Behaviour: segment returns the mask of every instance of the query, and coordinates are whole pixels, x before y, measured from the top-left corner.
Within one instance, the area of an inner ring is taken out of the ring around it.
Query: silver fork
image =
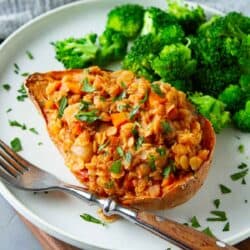
[[[85,201],[96,204],[102,208],[105,215],[111,215],[116,214],[132,222],[170,242],[184,250],[191,249],[236,249],[217,239],[208,236],[198,231],[186,226],[159,216],[157,216],[147,212],[128,208],[120,205],[110,198],[101,198],[86,190],[85,188],[71,185],[64,182],[47,172],[38,168],[17,154],[0,139],[0,178],[8,184],[20,189],[35,192],[58,190],[71,194]]]

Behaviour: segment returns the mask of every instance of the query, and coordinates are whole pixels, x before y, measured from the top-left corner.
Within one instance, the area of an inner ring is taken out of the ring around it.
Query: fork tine
[[[17,154],[7,145],[1,140],[0,141],[0,146],[5,152],[7,154],[17,162],[21,166],[26,170],[28,170],[28,167],[34,167],[33,165]]]
[[[11,184],[15,184],[14,185],[16,184],[16,180],[18,180],[16,178],[12,177],[13,176],[6,173],[8,172],[5,172],[0,166],[0,177],[4,180]]]
[[[6,152],[1,150],[3,149],[0,149],[0,156],[8,163],[13,167],[20,173],[23,174],[25,170],[23,167],[10,157],[5,153]]]
[[[5,161],[0,158],[0,166],[7,172],[11,175],[11,176],[16,177],[21,174],[13,167]]]

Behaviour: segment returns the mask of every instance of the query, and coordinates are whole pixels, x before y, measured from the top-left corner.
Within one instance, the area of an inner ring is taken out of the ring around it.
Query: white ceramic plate
[[[93,1],[86,0],[62,7],[38,18],[21,28],[1,45],[0,54],[0,84],[11,83],[11,90],[7,92],[0,87],[0,138],[9,143],[11,139],[17,136],[21,139],[24,150],[20,153],[27,159],[64,180],[73,183],[77,183],[73,177],[64,165],[62,158],[48,137],[43,121],[30,101],[20,102],[16,100],[17,92],[24,78],[14,73],[14,63],[18,64],[21,72],[27,72],[46,71],[62,69],[62,65],[54,59],[54,52],[50,42],[71,36],[79,37],[89,32],[103,32],[107,12],[114,6],[125,2],[121,0]],[[250,192],[249,188],[250,176],[245,177],[247,184],[243,185],[230,179],[230,174],[236,172],[239,164],[244,161],[250,165],[246,156],[250,154],[250,134],[244,134],[232,129],[226,129],[217,138],[217,143],[214,161],[206,183],[198,194],[189,202],[172,210],[159,212],[162,215],[181,222],[187,222],[193,215],[197,216],[203,230],[208,225],[217,237],[230,243],[236,243],[250,235]],[[165,249],[171,245],[122,219],[105,227],[85,222],[78,216],[84,212],[96,215],[97,207],[91,207],[85,203],[62,193],[54,193],[36,195],[10,188],[0,182],[0,190],[3,196],[22,214],[33,223],[52,235],[76,246],[88,249],[102,248],[107,249]],[[226,211],[230,225],[230,232],[221,232],[226,222],[207,222],[205,218],[209,217],[209,212],[214,209],[213,200],[217,198],[221,200],[220,210]],[[28,131],[8,126],[8,120],[16,120],[25,123],[29,128],[34,127],[39,131],[39,135],[35,135]],[[232,189],[232,194],[220,194],[219,184],[224,184]],[[137,2],[146,6],[152,5],[152,0],[132,1],[127,2]],[[153,2],[155,6],[166,8],[165,0]],[[245,147],[245,154],[240,154],[236,148],[242,143]],[[26,54],[26,50],[30,50],[36,59],[30,61]],[[208,16],[218,12],[204,6]],[[6,114],[8,108],[14,109]],[[44,145],[37,145],[41,140]]]

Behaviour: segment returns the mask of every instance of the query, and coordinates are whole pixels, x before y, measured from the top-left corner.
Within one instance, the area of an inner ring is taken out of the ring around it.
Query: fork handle
[[[192,228],[170,220],[152,214],[147,212],[141,211],[143,212],[138,211],[135,219],[137,224],[141,226],[151,232],[161,237],[162,238],[167,240],[183,249],[188,250],[192,249],[193,250],[236,250],[236,248],[232,247],[221,241],[215,238],[206,235],[206,234],[196,230]]]

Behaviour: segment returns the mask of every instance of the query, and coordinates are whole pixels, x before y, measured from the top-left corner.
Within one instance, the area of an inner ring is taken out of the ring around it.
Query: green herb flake
[[[125,161],[130,164],[132,160],[132,154],[130,152],[126,152],[125,155]]]
[[[127,93],[126,93],[125,89],[121,94],[117,96],[112,99],[113,102],[121,100],[125,98],[126,98]]]
[[[248,203],[248,200],[244,200],[245,203]]]
[[[215,238],[215,237],[210,228],[208,227],[203,230],[202,231],[202,232],[211,237]]]
[[[249,166],[245,163],[241,163],[238,167],[238,169],[244,169],[248,167]]]
[[[98,153],[102,151],[107,147],[110,142],[108,141],[98,147]]]
[[[129,118],[130,120],[133,119],[138,112],[140,108],[140,106],[138,105],[136,106],[131,110],[129,114]]]
[[[214,211],[209,212],[212,213],[210,214],[217,216],[215,217],[211,217],[207,218],[207,221],[213,222],[216,221],[226,221],[227,219],[226,213],[223,211],[214,210]]]
[[[226,186],[222,184],[219,185],[221,193],[224,194],[231,193],[231,189]]]
[[[168,166],[164,168],[163,173],[164,178],[168,178],[170,174],[172,171],[172,170],[171,166]]]
[[[223,228],[223,230],[221,231],[225,232],[230,231],[230,224],[228,221]]]
[[[119,145],[116,149],[117,152],[120,157],[124,157],[124,151],[123,150]]]
[[[194,228],[198,228],[201,227],[200,222],[199,224],[198,220],[196,216],[193,216],[190,221],[191,222],[191,226]]]
[[[84,121],[88,123],[93,123],[95,121],[100,119],[101,118],[97,115],[97,111],[95,110],[91,110],[93,111],[85,112],[81,112],[83,111],[77,112],[79,113],[75,115],[75,117],[77,120]]]
[[[232,181],[236,181],[240,179],[242,179],[248,174],[248,170],[250,169],[247,169],[240,171],[231,175],[230,176],[230,177]]]
[[[20,101],[22,101],[23,102],[28,96],[25,88],[23,84],[22,84],[20,88],[20,89],[17,90],[17,91],[20,95],[17,96],[17,100]]]
[[[126,88],[127,87],[125,83],[123,82],[121,82],[121,86],[122,88]]]
[[[27,128],[28,127],[24,124],[22,124],[15,120],[9,120],[9,125],[13,127],[18,127],[22,129],[22,130],[26,130]]]
[[[135,146],[136,150],[137,150],[141,147],[144,142],[144,138],[142,137],[138,137],[136,141],[136,145]]]
[[[14,67],[16,71],[20,71],[20,68],[17,63],[14,63]]]
[[[25,72],[20,75],[24,77],[30,76],[29,75],[29,73],[27,72]]]
[[[138,102],[141,104],[145,104],[143,103],[147,102],[148,98],[148,90],[145,94],[145,95],[143,99]]]
[[[112,189],[114,186],[114,182],[112,180],[107,182],[104,184],[104,187],[108,189]]]
[[[8,113],[12,111],[12,108],[10,108],[6,110],[6,113]]]
[[[89,214],[85,213],[79,216],[85,221],[97,224],[100,224],[104,226],[106,225],[104,222],[96,218]]]
[[[12,88],[11,87],[10,85],[6,83],[7,84],[3,84],[2,86],[4,90],[8,91]]]
[[[118,104],[117,107],[117,111],[121,112],[127,110],[131,107],[129,104]]]
[[[166,134],[172,131],[172,129],[170,125],[167,121],[162,121],[161,124],[162,129],[165,134]]]
[[[68,105],[68,101],[66,97],[65,96],[61,98],[59,102],[58,116],[60,119],[63,115],[65,109]]]
[[[115,174],[119,174],[120,173],[122,169],[122,165],[121,160],[117,160],[113,162],[111,166],[110,171]]]
[[[22,150],[22,145],[20,139],[16,137],[17,138],[15,138],[10,142],[11,148],[14,150],[12,151],[18,152]]]
[[[89,105],[92,103],[82,100],[81,100],[79,109],[81,110],[79,111],[87,111],[89,109]]]
[[[40,146],[44,144],[42,142],[38,142],[38,146]]]
[[[165,156],[166,154],[166,148],[164,147],[160,147],[156,149],[156,152],[159,153],[160,156]]]
[[[148,159],[148,163],[152,171],[155,171],[156,169],[155,161],[156,159],[154,155],[149,155]]]
[[[31,52],[27,50],[26,53],[27,57],[31,60],[35,59],[34,58],[34,57]]]
[[[246,184],[246,182],[245,178],[243,178],[241,184],[244,185]]]
[[[89,83],[88,78],[86,78],[83,80],[83,84],[82,91],[89,93],[91,93],[95,91],[95,88],[90,84]]]
[[[218,209],[220,205],[220,200],[219,199],[215,199],[213,202],[214,205],[216,209]]]
[[[164,95],[162,91],[161,92],[160,84],[154,83],[156,84],[151,84],[151,87],[153,91],[154,92],[161,97],[165,96]]]
[[[29,131],[37,135],[39,134],[37,130],[34,128],[30,128]]]
[[[245,149],[244,150],[244,146],[245,145],[241,144],[238,146],[238,150],[240,153],[244,153]]]

